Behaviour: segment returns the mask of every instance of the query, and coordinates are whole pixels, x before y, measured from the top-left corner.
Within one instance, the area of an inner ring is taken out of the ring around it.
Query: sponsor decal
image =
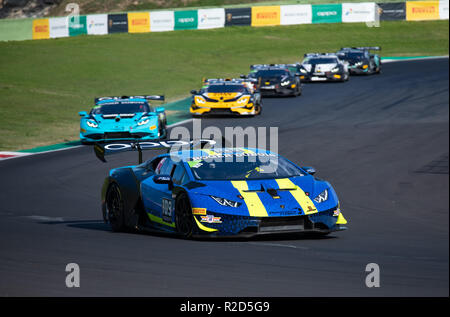
[[[312,23],[312,9],[311,5],[285,5],[280,7],[280,23],[283,25],[306,24]]]
[[[69,18],[69,36],[75,36],[80,35],[87,34],[87,23],[86,16],[81,16],[75,17],[77,16],[72,16],[70,17]]]
[[[141,12],[137,13],[128,13],[128,32],[131,33],[141,33],[150,32],[150,13],[148,12]]]
[[[68,18],[66,17],[62,17],[60,18],[50,18],[49,20],[49,24],[50,30],[49,32],[50,38],[54,38],[67,37],[69,36],[68,22]]]
[[[280,25],[280,6],[259,6],[251,8],[252,16],[251,26],[267,26]]]
[[[219,28],[224,27],[225,23],[225,11],[222,7],[218,9],[204,9],[198,10],[198,29],[204,29]]]
[[[312,5],[312,23],[338,23],[342,22],[342,4],[325,4],[323,5]]]
[[[222,217],[218,217],[211,215],[207,215],[205,216],[201,216],[201,222],[208,223],[222,223],[221,218]]]
[[[343,13],[342,18],[342,22],[375,22],[376,7],[376,3],[342,3],[342,10]]]
[[[198,23],[198,14],[197,10],[190,10],[188,11],[175,11],[174,14],[175,22],[174,29],[176,30],[193,29],[197,29]]]
[[[100,14],[96,15],[88,15],[87,18],[87,32],[88,34],[97,35],[103,35],[108,33],[108,18],[106,14]]]
[[[226,19],[225,20],[225,25],[228,26],[246,26],[251,25],[252,12],[252,8],[233,8],[231,9],[226,9],[225,12]]]
[[[108,33],[117,33],[128,32],[128,19],[127,14],[109,14],[108,17]]]
[[[439,1],[406,1],[406,20],[410,21],[433,20],[439,20]]]
[[[195,215],[206,215],[206,213],[207,209],[205,208],[192,208],[192,214]]]
[[[33,19],[32,32],[32,38],[35,39],[47,39],[50,37],[49,24],[49,19],[35,19],[34,21]]]
[[[406,3],[404,2],[400,2],[398,3],[379,3],[377,4],[378,8],[378,13],[380,17],[380,20],[388,21],[389,20],[405,20],[406,18]]]
[[[440,19],[449,19],[449,0],[443,0],[439,1],[439,15]]]

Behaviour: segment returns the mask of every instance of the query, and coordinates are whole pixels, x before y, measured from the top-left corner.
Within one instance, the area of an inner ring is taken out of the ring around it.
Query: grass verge
[[[255,28],[247,27],[233,27],[221,29],[138,34],[120,34],[100,36],[84,36],[47,40],[0,43],[0,150],[15,150],[76,140],[78,136],[79,123],[78,110],[90,110],[94,96],[133,94],[165,94],[170,101],[186,97],[191,89],[199,88],[201,77],[214,77],[235,76],[247,72],[250,63],[278,63],[299,61],[304,53],[311,51],[334,51],[343,46],[381,45],[383,56],[405,56],[448,55],[449,37],[449,21],[403,22],[383,22],[379,28],[369,28],[364,24],[325,24]],[[180,120],[187,117],[187,109],[169,108],[170,114]]]

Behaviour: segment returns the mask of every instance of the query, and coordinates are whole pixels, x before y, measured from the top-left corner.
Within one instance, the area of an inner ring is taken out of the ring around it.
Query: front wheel
[[[192,235],[194,227],[194,221],[191,207],[189,199],[186,193],[181,193],[177,198],[175,204],[175,221],[176,229],[179,234],[185,238],[190,238]]]

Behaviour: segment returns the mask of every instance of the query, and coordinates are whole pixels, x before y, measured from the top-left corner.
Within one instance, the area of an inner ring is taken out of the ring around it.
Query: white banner
[[[439,15],[440,19],[449,19],[449,0],[441,0],[439,3]]]
[[[87,15],[86,19],[86,23],[87,33],[90,34],[97,35],[101,35],[108,34],[108,21],[107,14],[97,14],[95,15]]]
[[[174,12],[172,11],[156,11],[154,12],[150,12],[150,31],[152,32],[169,31],[173,31],[174,29]]]
[[[305,24],[312,24],[312,9],[311,5],[281,5],[280,8],[280,21],[281,25]]]
[[[69,36],[68,19],[68,17],[61,17],[57,18],[50,18],[49,21],[49,34],[50,38],[54,38],[67,37]]]
[[[217,8],[215,9],[199,9],[198,12],[198,29],[220,28],[224,27],[225,21],[225,9],[221,8]]]
[[[375,20],[376,4],[371,2],[364,3],[342,3],[342,22],[346,23],[347,22],[374,22]]]

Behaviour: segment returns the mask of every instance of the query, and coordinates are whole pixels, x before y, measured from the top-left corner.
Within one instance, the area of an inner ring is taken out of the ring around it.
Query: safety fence
[[[305,5],[256,6],[245,8],[220,8],[174,11],[162,11],[134,12],[115,14],[98,14],[25,20],[21,24],[16,20],[0,20],[0,40],[48,39],[82,35],[100,35],[116,33],[139,33],[184,30],[221,28],[232,26],[251,26],[255,27],[266,26],[326,23],[346,23],[363,22],[367,23],[390,20],[400,20],[415,21],[449,19],[449,0],[440,1],[410,1],[394,3],[376,3],[372,2],[356,3]]]

